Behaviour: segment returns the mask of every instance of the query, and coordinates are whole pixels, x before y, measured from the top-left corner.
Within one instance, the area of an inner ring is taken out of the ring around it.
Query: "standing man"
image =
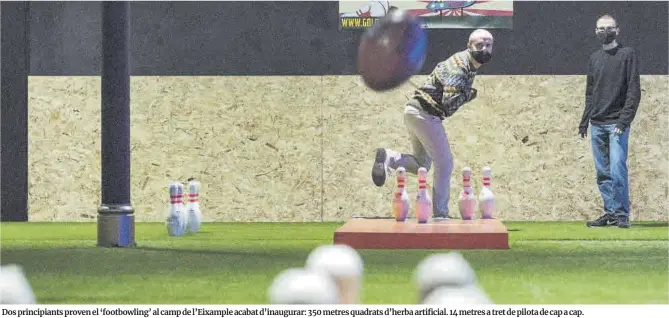
[[[615,40],[619,32],[616,20],[611,15],[604,15],[596,21],[596,35],[603,47],[590,56],[585,97],[585,107],[579,127],[579,134],[583,139],[587,134],[588,124],[591,124],[591,138],[597,184],[604,203],[604,214],[597,219],[586,223],[587,227],[597,227],[616,225],[621,228],[629,228],[630,202],[629,196],[627,160],[628,154],[628,140],[631,124],[636,114],[641,96],[638,60],[634,49],[621,45]]]
[[[402,167],[414,175],[421,166],[429,170],[434,161],[433,208],[433,216],[435,220],[449,218],[450,180],[453,169],[453,158],[442,120],[451,116],[464,104],[473,100],[477,95],[477,90],[471,87],[478,68],[489,61],[492,55],[493,37],[487,30],[478,29],[471,33],[466,50],[458,52],[436,66],[425,83],[414,91],[414,95],[407,104],[404,111],[404,123],[408,131],[413,150],[413,154],[405,154],[389,149],[377,148],[375,160],[372,170],[372,179],[376,186],[383,186],[390,171]]]

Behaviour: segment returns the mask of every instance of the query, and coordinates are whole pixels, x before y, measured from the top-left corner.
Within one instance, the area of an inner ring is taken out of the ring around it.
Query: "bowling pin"
[[[409,197],[405,187],[406,171],[404,167],[400,167],[396,170],[397,174],[397,188],[395,192],[393,201],[392,203],[393,213],[396,220],[401,222],[406,220],[408,213],[410,203],[409,202]]]
[[[187,222],[188,232],[195,233],[199,230],[201,222],[202,217],[199,202],[200,182],[191,177],[188,183],[188,202],[186,206],[187,216]]]
[[[332,305],[340,303],[339,298],[339,291],[337,285],[327,273],[301,268],[290,268],[283,271],[276,276],[268,289],[268,296],[270,304],[281,305],[321,305],[328,304]]]
[[[182,236],[184,233],[186,220],[185,215],[185,211],[183,203],[184,189],[184,184],[177,182],[171,184],[169,188],[170,196],[170,204],[168,212],[167,224],[168,234],[171,236]]]
[[[23,266],[16,264],[4,264],[0,266],[0,304],[5,305],[27,305],[38,304],[32,287],[23,270]]]
[[[431,292],[440,287],[448,286],[455,288],[460,288],[470,286],[479,286],[477,275],[473,268],[460,252],[455,251],[448,253],[438,253],[427,256],[417,266],[414,271],[414,281],[418,290],[419,303],[422,303]]]
[[[459,202],[458,200],[460,214],[463,220],[473,220],[476,209],[476,198],[473,192],[471,185],[471,178],[472,170],[469,166],[462,169],[462,175],[463,189],[459,196]]]
[[[479,305],[494,305],[494,303],[485,292],[483,289],[478,286],[465,286],[461,287],[447,286],[437,288],[428,294],[422,302],[425,305],[450,305],[454,306]]]
[[[494,195],[490,188],[491,186],[491,167],[485,167],[482,169],[483,181],[483,186],[479,195],[479,208],[481,215],[481,219],[491,219],[494,211]]]
[[[305,269],[328,274],[333,279],[337,286],[338,290],[338,299],[341,304],[359,304],[364,271],[364,263],[358,252],[350,246],[344,244],[318,245],[308,256],[305,263]]]
[[[432,202],[430,196],[427,191],[426,183],[427,179],[427,168],[421,167],[418,171],[418,192],[416,197],[415,208],[415,215],[418,223],[427,223],[432,207]]]
[[[188,221],[188,214],[186,208],[185,202],[186,198],[186,191],[185,193],[186,188],[181,184],[183,191],[183,193],[179,201],[179,209],[181,216],[181,230],[184,235],[187,231]]]

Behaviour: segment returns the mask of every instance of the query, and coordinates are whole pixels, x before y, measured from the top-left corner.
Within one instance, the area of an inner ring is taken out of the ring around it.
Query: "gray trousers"
[[[404,122],[409,134],[413,150],[412,154],[401,153],[390,149],[386,149],[387,154],[390,158],[388,167],[394,171],[401,166],[405,168],[408,173],[416,174],[420,166],[429,170],[434,163],[432,195],[434,217],[449,217],[450,183],[451,175],[454,168],[453,157],[443,123],[440,118],[429,114],[419,108],[409,104],[404,110]]]

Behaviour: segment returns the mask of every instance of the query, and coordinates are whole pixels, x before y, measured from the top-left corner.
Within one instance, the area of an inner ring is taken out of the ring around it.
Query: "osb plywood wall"
[[[371,183],[370,172],[375,148],[383,146],[410,152],[410,145],[402,120],[402,112],[411,83],[391,92],[380,94],[368,91],[356,76],[327,76],[323,77],[133,77],[132,82],[132,199],[138,221],[163,221],[168,207],[168,184],[175,180],[184,181],[193,175],[202,182],[201,202],[205,221],[342,221],[353,215],[390,216],[394,178],[380,189]],[[457,195],[461,190],[460,171],[465,165],[474,169],[475,189],[480,189],[480,171],[485,164],[493,168],[493,189],[497,198],[498,217],[507,220],[581,220],[594,217],[601,212],[601,199],[597,190],[589,140],[577,137],[577,128],[583,108],[585,78],[581,76],[480,76],[475,80],[480,96],[444,123],[455,158],[450,207],[453,215],[457,215]],[[95,220],[100,190],[100,79],[96,77],[30,77],[29,210],[31,220],[82,221]],[[669,76],[642,76],[643,99],[631,133],[629,164],[633,220],[667,220],[668,139],[667,133]],[[413,197],[417,187],[415,176],[410,176],[408,190]],[[424,79],[418,75],[410,81],[418,84]]]

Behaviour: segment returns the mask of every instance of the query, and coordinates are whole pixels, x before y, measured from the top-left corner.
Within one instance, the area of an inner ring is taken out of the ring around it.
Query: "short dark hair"
[[[617,28],[617,21],[612,14],[605,14],[601,16],[596,20],[598,21],[604,19],[610,19],[614,21]]]

